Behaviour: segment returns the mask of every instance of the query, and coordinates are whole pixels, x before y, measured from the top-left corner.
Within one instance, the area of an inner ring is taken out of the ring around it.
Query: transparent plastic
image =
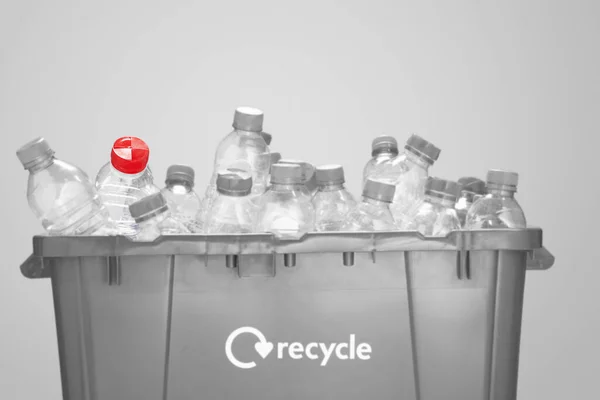
[[[166,211],[147,220],[139,223],[139,228],[132,240],[140,242],[153,242],[161,236],[166,235],[187,234],[191,233],[187,227],[181,222],[176,219],[171,215],[170,211]]]
[[[315,211],[315,231],[340,231],[345,220],[347,213],[356,206],[356,202],[352,195],[345,189],[343,184],[333,185],[321,186],[313,198],[312,201]]]
[[[399,154],[389,151],[381,151],[375,156],[370,159],[365,166],[363,170],[363,187],[368,179],[380,180],[377,177],[382,174],[379,170],[384,163],[392,159]]]
[[[421,204],[424,198],[425,185],[428,177],[428,170],[431,164],[424,159],[406,149],[404,152],[396,157],[381,164],[377,170],[377,174],[372,179],[396,185],[395,195],[390,208],[398,227],[406,222],[406,218],[414,212],[414,208]]]
[[[162,191],[162,193],[167,202],[170,211],[173,218],[184,224],[191,233],[200,233],[202,229],[201,223],[198,219],[202,204],[201,200],[193,188],[188,182],[180,181],[169,181],[166,186]]]
[[[110,174],[111,175],[113,168],[111,162],[107,162],[100,170],[96,177],[95,184],[96,189],[98,189],[103,181],[104,183]],[[153,184],[153,175],[148,165],[143,172],[139,177],[135,178],[134,183],[137,186],[144,186]]]
[[[205,224],[205,231],[210,234],[223,233],[229,234],[240,233],[249,233],[253,232],[254,226],[254,218],[256,211],[248,196],[231,196],[221,194],[215,199]]]
[[[29,169],[27,196],[30,208],[42,224],[45,230],[51,235],[109,235],[114,233],[108,220],[108,214],[88,176],[79,168],[53,157],[49,157]]]
[[[465,228],[470,229],[501,229],[505,228],[518,229],[527,227],[526,219],[523,210],[514,197],[514,192],[509,190],[490,190],[488,194],[480,198],[474,202],[467,214]]]
[[[136,236],[138,231],[138,227],[129,210],[130,205],[152,194],[160,192],[159,188],[147,180],[149,176],[145,171],[135,175],[122,173],[111,166],[110,173],[103,175],[103,179],[99,179],[98,190],[100,197],[109,214],[109,219],[119,235],[130,237]]]
[[[462,191],[460,196],[456,202],[454,206],[462,228],[466,225],[466,218],[467,214],[476,198],[483,196],[467,191]]]
[[[341,231],[389,231],[397,229],[392,215],[388,203],[365,197],[363,197],[363,201],[348,213],[342,227]]]
[[[415,230],[426,236],[445,236],[452,231],[460,229],[461,225],[456,210],[454,209],[455,201],[447,199],[443,199],[427,195],[425,195],[425,199],[419,206],[415,208],[413,212],[405,223],[399,227],[404,230]]]
[[[314,230],[315,213],[314,208],[310,200],[305,193],[309,192],[304,184],[290,184],[286,185],[273,183],[268,191],[260,198],[259,205],[259,211],[256,223],[256,232],[272,232],[276,237],[294,239],[302,237],[306,233],[310,232]]]

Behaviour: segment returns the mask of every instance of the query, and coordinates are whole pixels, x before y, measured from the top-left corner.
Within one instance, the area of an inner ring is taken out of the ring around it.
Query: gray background
[[[455,179],[463,175],[484,175],[488,168],[510,168],[521,173],[519,199],[531,224],[544,227],[546,246],[558,257],[554,270],[529,273],[526,284],[519,399],[569,399],[575,389],[589,399],[597,390],[597,361],[600,356],[599,268],[595,250],[598,221],[598,163],[594,160],[600,95],[599,7],[596,1],[518,1],[488,2],[466,1],[328,1],[308,2],[258,1],[222,1],[205,4],[197,1],[60,1],[22,0],[0,3],[0,180],[2,187],[0,244],[4,261],[0,274],[0,398],[60,400],[61,392],[50,281],[29,281],[21,276],[18,267],[31,251],[31,236],[41,229],[26,206],[26,176],[14,154],[18,146],[37,135],[45,135],[60,156],[94,175],[107,160],[113,139],[122,135],[140,135],[152,146],[152,167],[160,184],[169,163],[189,163],[197,169],[199,190],[207,183],[217,142],[229,132],[234,107],[249,104],[265,109],[265,129],[274,135],[272,148],[290,158],[303,158],[316,164],[337,163],[345,165],[349,188],[357,194],[363,167],[370,155],[370,142],[373,136],[387,132],[404,141],[411,132],[419,133],[443,149],[431,174]]]

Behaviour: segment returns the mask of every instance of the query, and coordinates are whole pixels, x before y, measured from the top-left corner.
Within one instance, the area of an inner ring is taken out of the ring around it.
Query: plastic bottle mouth
[[[515,185],[498,184],[496,183],[487,182],[486,186],[488,191],[513,193],[517,192],[517,186]]]

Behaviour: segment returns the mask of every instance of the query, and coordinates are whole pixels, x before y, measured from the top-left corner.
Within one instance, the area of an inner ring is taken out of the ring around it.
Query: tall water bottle
[[[457,200],[455,205],[455,209],[461,223],[461,227],[464,227],[466,222],[466,216],[470,208],[477,198],[481,197],[486,194],[486,185],[484,181],[474,177],[464,177],[457,180],[460,188],[460,195]]]
[[[108,214],[103,206],[95,189],[88,176],[77,167],[55,158],[55,153],[44,138],[38,138],[26,144],[17,151],[17,155],[24,167],[29,173],[27,195],[30,208],[50,235],[105,235],[113,233],[108,222]]]
[[[302,180],[306,189],[305,193],[309,202],[315,194],[318,189],[317,181],[316,180],[315,167],[311,164],[307,162],[299,160],[289,159],[280,159],[277,163],[284,164],[292,164],[299,165],[302,169]]]
[[[98,192],[102,201],[109,213],[109,217],[118,234],[132,238],[136,236],[138,227],[129,210],[130,205],[152,194],[160,192],[159,188],[152,183],[147,168],[150,152],[146,142],[136,137],[122,137],[115,142],[112,149],[109,172],[103,167],[98,175],[97,182]]]
[[[362,202],[347,214],[341,230],[346,231],[388,231],[397,229],[389,207],[394,197],[395,190],[395,186],[391,184],[379,181],[368,179],[364,186]]]
[[[345,180],[343,167],[339,165],[324,165],[317,168],[315,173],[318,186],[318,190],[312,200],[315,211],[315,231],[340,231],[345,220],[346,214],[357,205],[351,193],[346,190],[344,186]]]
[[[195,182],[195,172],[192,167],[185,165],[173,165],[168,168],[165,182],[166,186],[161,192],[167,201],[171,214],[174,218],[181,222],[192,232],[201,232],[201,227],[197,217],[201,207],[201,200],[194,190]]]
[[[304,184],[304,176],[302,167],[296,164],[273,164],[271,171],[271,186],[261,197],[259,205],[259,211],[256,223],[256,232],[271,232],[280,238],[289,239],[298,239],[306,233],[314,230],[314,223],[315,215],[312,203],[306,199],[307,190]]]
[[[377,177],[377,169],[381,164],[398,156],[398,145],[397,141],[393,136],[383,135],[375,138],[372,142],[372,157],[365,166],[363,172],[363,186],[370,177]]]
[[[468,212],[466,220],[466,229],[492,229],[515,228],[527,228],[526,218],[523,211],[513,195],[517,192],[518,174],[510,171],[496,170],[490,170],[487,175],[487,190],[488,194],[475,201]]]
[[[250,174],[245,171],[233,169],[229,169],[219,173],[217,179],[217,187],[218,195],[213,202],[207,217],[206,226],[206,232],[210,234],[223,233],[252,233],[254,226],[255,211],[251,205],[249,196],[252,190],[252,178]]]
[[[151,242],[163,235],[187,234],[191,233],[184,224],[173,217],[169,211],[167,201],[161,192],[157,192],[129,205],[130,214],[138,225],[138,228],[135,236],[130,238],[135,241]]]
[[[433,177],[429,177],[425,187],[425,196],[423,202],[414,211],[409,217],[407,222],[399,228],[406,230],[415,230],[426,236],[445,236],[451,231],[460,229],[461,225],[455,207],[459,186],[457,182],[442,179]]]
[[[402,225],[407,215],[411,213],[414,207],[418,206],[424,198],[424,189],[428,174],[428,170],[438,158],[441,150],[431,143],[417,135],[412,135],[406,143],[404,152],[395,158],[382,163],[377,169],[377,174],[373,176],[373,179],[394,183],[396,187],[394,200],[390,208],[398,226]]]

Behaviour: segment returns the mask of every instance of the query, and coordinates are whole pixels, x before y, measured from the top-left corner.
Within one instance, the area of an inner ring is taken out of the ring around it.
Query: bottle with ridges
[[[400,228],[404,230],[415,230],[426,236],[445,236],[450,232],[461,228],[460,222],[454,207],[456,203],[457,195],[459,188],[458,183],[451,181],[433,177],[429,177],[425,187],[425,197],[421,204],[408,217],[407,221]]]
[[[307,162],[299,160],[287,159],[281,159],[277,162],[280,164],[292,164],[299,165],[302,169],[302,180],[304,184],[305,189],[302,190],[306,195],[309,202],[315,194],[318,189],[318,186],[316,181],[315,168],[313,165]]]
[[[398,145],[397,141],[393,136],[383,135],[375,138],[372,142],[372,157],[365,166],[363,172],[363,186],[370,177],[377,177],[377,170],[381,164],[398,156]]]
[[[103,167],[97,179],[98,192],[103,203],[108,211],[110,220],[119,235],[133,237],[137,235],[137,224],[129,211],[129,206],[151,194],[159,193],[160,189],[147,179],[151,176],[146,172],[150,153],[147,144],[142,140],[136,137],[122,137],[114,143],[111,154],[111,165],[109,174],[99,176],[105,173]]]
[[[355,208],[348,213],[342,226],[342,231],[389,231],[397,229],[392,215],[389,206],[394,196],[395,186],[388,183],[368,179],[364,186],[362,202],[358,204]]]
[[[252,189],[252,178],[250,174],[245,171],[233,169],[229,169],[219,173],[217,180],[217,188],[218,194],[217,198],[213,201],[211,210],[208,214],[206,224],[206,232],[210,234],[225,233],[252,233],[254,226],[254,219],[256,211],[252,207],[249,195]]]
[[[186,165],[173,165],[168,168],[165,182],[166,186],[161,192],[167,201],[171,214],[174,218],[181,222],[192,232],[200,232],[200,224],[197,218],[201,205],[201,200],[194,190],[195,180],[195,173],[194,169]]]
[[[455,209],[461,223],[461,227],[464,227],[466,222],[466,216],[470,208],[477,198],[481,197],[486,194],[485,182],[475,177],[464,177],[457,180],[460,188],[460,194],[455,205]]]
[[[346,214],[357,205],[353,197],[344,187],[345,180],[343,167],[339,165],[324,165],[317,168],[315,173],[318,186],[318,190],[312,200],[315,211],[315,231],[340,231],[345,220]]]
[[[138,229],[135,236],[130,238],[135,241],[151,242],[163,235],[190,234],[190,232],[185,225],[173,217],[169,211],[167,202],[163,195],[159,192],[146,197],[134,203],[129,206],[130,214],[138,225]]]
[[[466,225],[466,229],[480,229],[527,228],[526,218],[523,211],[513,195],[517,192],[518,174],[514,172],[499,170],[490,170],[487,175],[487,190],[488,194],[475,201],[467,214]]]
[[[377,169],[377,174],[373,175],[373,179],[396,184],[395,196],[392,204],[390,208],[397,225],[400,226],[404,223],[406,216],[412,212],[414,208],[420,204],[424,197],[424,189],[428,174],[428,170],[438,158],[441,150],[431,143],[417,135],[412,135],[407,141],[405,147],[404,152],[398,156],[381,164]]]
[[[78,235],[108,235],[114,233],[108,220],[108,214],[102,204],[94,186],[87,175],[77,167],[55,158],[55,153],[44,138],[38,138],[26,144],[17,151],[17,155],[24,167],[29,173],[27,195],[30,208],[42,224],[45,230],[51,235],[73,236]]]
[[[314,230],[314,209],[311,201],[307,201],[306,194],[307,190],[304,184],[304,174],[301,166],[296,164],[273,164],[271,171],[271,187],[261,198],[259,204],[259,210],[255,232],[271,232],[280,238],[289,239],[300,239],[304,234]]]

